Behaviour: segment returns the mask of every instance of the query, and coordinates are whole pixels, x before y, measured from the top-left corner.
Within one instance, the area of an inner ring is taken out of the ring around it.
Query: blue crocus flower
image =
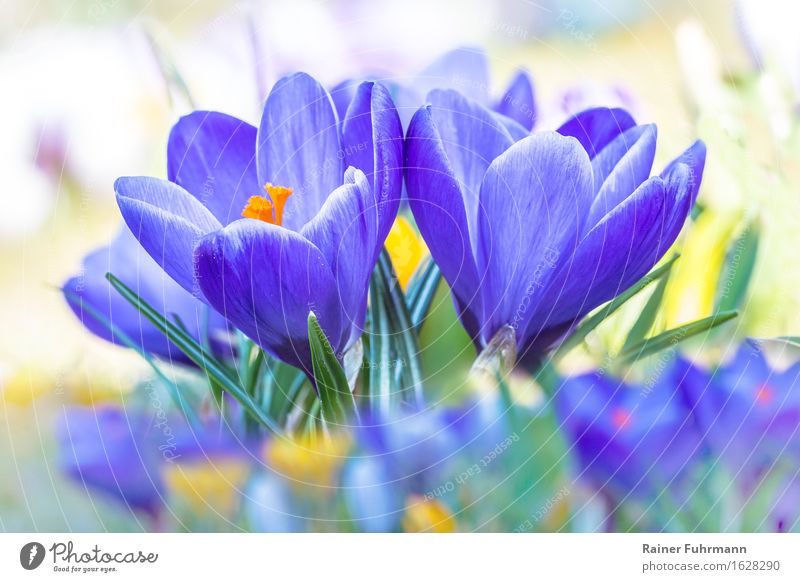
[[[767,361],[760,345],[752,340],[742,344],[730,360],[718,368],[708,370],[685,361],[680,386],[712,450],[744,481],[751,481],[770,469],[783,457],[796,458],[800,450],[800,362],[784,370],[775,369]]]
[[[355,434],[359,450],[353,454],[344,469],[342,481],[343,495],[350,515],[359,529],[370,532],[391,531],[398,528],[408,498],[415,495],[428,500],[453,500],[464,481],[482,473],[488,473],[488,469],[469,470],[511,435],[499,400],[487,399],[479,401],[469,401],[456,408],[437,408],[399,413],[387,418],[363,419]]]
[[[139,510],[156,517],[163,505],[165,488],[159,468],[161,457],[156,447],[149,446],[147,435],[149,427],[142,416],[127,417],[123,410],[108,406],[95,408],[75,407],[68,408],[58,430],[58,439],[60,443],[60,467],[68,476],[88,489],[96,490],[115,498],[133,510]]]
[[[81,272],[65,281],[62,289],[70,307],[86,328],[99,337],[121,345],[134,346],[147,353],[177,362],[188,363],[188,358],[133,306],[114,289],[105,277],[106,272],[111,272],[133,289],[141,298],[171,320],[178,320],[197,341],[207,336],[216,352],[222,354],[229,348],[227,323],[223,318],[168,277],[163,270],[141,247],[124,224],[110,244],[95,250],[84,258]]]
[[[451,291],[462,323],[478,346],[486,345],[502,327],[509,326],[515,331],[517,347],[534,358],[573,327],[586,313],[630,287],[655,265],[676,239],[695,200],[703,172],[706,147],[699,140],[658,175],[649,177],[656,147],[655,125],[637,125],[626,111],[603,108],[585,111],[568,120],[557,132],[540,132],[517,140],[489,109],[455,91],[431,91],[428,104],[418,110],[411,122],[406,141],[406,181],[410,205],[419,228]]]
[[[307,315],[313,310],[337,354],[343,353],[360,335],[365,315],[369,276],[398,209],[402,179],[402,128],[394,105],[385,88],[371,82],[360,85],[340,126],[330,95],[316,80],[300,72],[281,79],[270,92],[259,127],[217,112],[195,112],[181,119],[172,130],[168,146],[168,180],[147,177],[119,178],[115,185],[119,207],[129,227],[145,249],[178,284],[213,307],[269,353],[308,372],[311,368],[307,332]]]
[[[596,488],[610,493],[616,500],[630,496],[640,500],[656,494],[666,487],[674,489],[681,483],[704,453],[702,437],[681,394],[675,388],[677,366],[673,366],[650,384],[630,385],[600,372],[564,379],[555,394],[556,411],[570,446],[578,462],[579,476]]]
[[[71,406],[66,408],[57,430],[59,445],[59,463],[63,472],[86,489],[104,494],[133,510],[141,511],[157,519],[166,502],[167,489],[165,481],[165,472],[170,466],[210,459],[238,459],[248,463],[257,459],[258,443],[240,439],[217,420],[192,428],[180,417],[163,414],[148,415],[137,409],[126,410],[112,405],[104,405],[96,407]]]
[[[451,89],[456,90],[491,110],[497,118],[511,133],[519,138],[530,132],[536,123],[538,113],[533,82],[528,72],[524,70],[518,70],[500,97],[495,99],[491,94],[491,81],[489,61],[486,52],[479,48],[471,47],[459,47],[442,55],[420,72],[407,78],[398,78],[386,81],[392,93],[404,126],[408,127],[409,122],[415,111],[424,103],[429,92],[435,89]],[[340,115],[344,114],[359,82],[347,79],[332,89],[331,93]]]

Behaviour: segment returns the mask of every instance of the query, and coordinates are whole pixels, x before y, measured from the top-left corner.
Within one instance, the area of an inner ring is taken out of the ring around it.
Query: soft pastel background
[[[54,424],[66,404],[123,401],[148,370],[136,355],[89,336],[67,308],[56,287],[79,268],[82,255],[110,238],[120,223],[111,185],[118,175],[164,174],[166,136],[173,121],[192,108],[216,109],[253,121],[272,82],[285,72],[304,69],[329,84],[360,74],[400,75],[414,73],[444,51],[459,45],[483,46],[490,55],[497,92],[516,67],[525,66],[534,75],[544,128],[558,125],[568,106],[627,103],[640,120],[659,124],[658,162],[673,157],[699,135],[708,142],[709,156],[701,200],[709,211],[690,233],[679,274],[672,280],[662,324],[674,325],[709,314],[722,258],[732,238],[753,220],[763,234],[761,252],[747,306],[731,333],[753,336],[797,335],[800,328],[800,186],[795,121],[799,71],[796,31],[775,28],[797,20],[783,12],[793,3],[716,0],[588,0],[421,1],[313,0],[270,2],[85,0],[68,2],[15,0],[0,4],[0,164],[3,176],[0,205],[0,530],[141,529],[129,513],[65,480],[54,463]],[[462,382],[452,373],[473,357],[449,314],[444,293],[433,315],[444,325],[428,326],[424,340],[430,385],[447,400]],[[747,43],[759,43],[765,73],[757,74]],[[595,341],[614,344],[612,321]],[[752,32],[746,40],[740,29],[743,18]],[[193,102],[189,102],[176,73],[183,79]]]

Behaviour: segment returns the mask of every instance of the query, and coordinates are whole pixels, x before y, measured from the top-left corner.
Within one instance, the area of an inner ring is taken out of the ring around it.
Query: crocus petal
[[[671,229],[666,233],[660,244],[658,252],[663,254],[672,244],[677,237],[696,200],[702,180],[704,170],[706,149],[704,143],[698,140],[662,172],[661,176],[665,181],[669,199],[672,200],[671,211],[668,220]]]
[[[443,275],[455,295],[460,298],[464,306],[468,305],[474,300],[477,290],[478,276],[471,244],[466,212],[459,183],[432,118],[431,105],[419,109],[410,123],[406,141],[406,182],[409,203],[418,227]]]
[[[517,122],[528,131],[532,130],[536,117],[536,110],[533,83],[529,74],[525,71],[518,71],[512,80],[507,90],[494,107],[495,111]]]
[[[661,256],[659,243],[673,230],[668,222],[669,209],[665,204],[667,196],[664,183],[659,177],[652,177],[638,188],[636,192],[611,212],[585,236],[577,248],[572,259],[563,262],[556,277],[548,287],[545,293],[551,300],[531,322],[531,326],[541,328],[572,320],[622,292],[648,272]]]
[[[429,94],[428,99],[432,106],[431,110],[433,121],[453,172],[458,181],[464,203],[472,248],[476,248],[478,205],[480,186],[487,169],[494,159],[510,147],[513,141],[507,131],[487,109],[480,105],[463,97],[460,93],[452,90],[435,90]]]
[[[360,84],[356,79],[346,79],[333,87],[330,91],[331,98],[334,104],[339,120],[344,120],[349,106],[356,93],[356,90]]]
[[[481,186],[477,258],[480,272],[485,274],[480,286],[484,304],[484,341],[488,341],[501,326],[508,324],[523,331],[534,312],[528,307],[539,300],[541,289],[548,285],[560,256],[571,256],[579,238],[593,195],[591,162],[577,140],[549,131],[528,137],[514,145],[492,163]],[[525,339],[519,334],[518,341]]]
[[[221,224],[201,202],[179,186],[166,180],[148,177],[124,177],[118,179],[114,185],[118,205],[125,221],[133,234],[148,253],[177,283],[196,297],[202,298],[194,281],[193,254],[197,241],[208,233],[221,228]]]
[[[514,120],[499,113],[493,112],[493,115],[498,122],[505,128],[514,142],[518,141],[528,136],[531,132]]]
[[[586,226],[587,230],[595,225],[609,212],[634,192],[650,175],[655,154],[657,131],[655,125],[634,127],[619,135],[592,160],[595,188],[597,193]]]
[[[379,216],[379,239],[385,239],[393,223],[399,207],[402,188],[403,131],[399,117],[388,91],[381,85],[369,82],[359,86],[347,112],[343,125],[343,136],[344,156],[346,164],[363,171],[372,184],[372,189]]]
[[[576,136],[592,159],[617,136],[635,125],[635,121],[629,113],[622,109],[613,109],[601,107],[586,110],[577,114],[564,123],[557,131],[563,135]]]
[[[226,224],[240,217],[249,197],[262,192],[256,173],[255,160],[256,128],[246,122],[225,114],[207,111],[196,111],[179,119],[171,131],[168,144],[168,178],[181,186],[203,203],[214,215],[220,223]]]
[[[287,201],[283,216],[283,226],[298,231],[318,212],[328,195],[341,184],[344,169],[337,115],[331,97],[320,84],[307,74],[299,73],[283,78],[276,83],[267,99],[257,137],[257,166],[259,182],[263,185],[268,182],[293,189],[294,193]]]
[[[671,175],[679,165],[683,165],[688,168],[689,174],[689,194],[693,206],[698,194],[704,170],[706,155],[706,147],[702,140],[698,140],[669,164],[661,174],[662,178],[669,180]]]
[[[413,84],[419,95],[424,96],[434,89],[455,89],[467,97],[484,105],[488,105],[490,80],[488,59],[485,52],[480,49],[467,47],[461,47],[444,54],[420,73],[414,80]]]
[[[333,272],[337,285],[339,300],[346,318],[343,325],[352,329],[351,339],[360,336],[363,327],[369,282],[381,245],[377,235],[378,214],[369,183],[361,170],[355,170],[350,181],[332,193],[317,216],[302,229],[301,234],[314,244],[320,251]]]
[[[260,346],[277,357],[310,373],[311,369],[307,330],[307,316],[313,310],[334,348],[338,348],[341,335],[341,316],[335,280],[323,255],[312,243],[293,231],[260,221],[243,219],[207,236],[197,245],[196,266],[199,285],[208,302]]]

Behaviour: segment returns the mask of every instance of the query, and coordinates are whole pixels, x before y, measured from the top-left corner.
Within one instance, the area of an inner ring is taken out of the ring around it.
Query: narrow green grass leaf
[[[689,338],[712,329],[738,316],[738,311],[717,312],[713,315],[669,330],[643,341],[620,353],[619,360],[624,365],[632,363],[639,359],[647,357],[667,348],[671,347]]]
[[[622,348],[623,351],[639,343],[645,339],[652,328],[658,314],[669,279],[668,275],[661,277],[655,289],[643,308],[639,316],[629,332],[625,342]]]
[[[559,346],[555,353],[556,359],[562,357],[581,343],[595,329],[606,319],[634,296],[640,292],[650,284],[668,273],[679,256],[676,254],[665,263],[641,279],[631,287],[601,308],[597,312],[583,320],[576,330]]]
[[[733,242],[728,250],[724,266],[720,278],[720,284],[717,290],[716,305],[717,312],[741,308],[745,300],[756,262],[759,245],[759,232],[755,224],[749,224],[741,235]]]
[[[391,393],[392,389],[390,372],[392,367],[393,357],[391,347],[391,332],[389,320],[377,273],[373,273],[370,283],[370,301],[369,305],[370,333],[368,343],[366,366],[368,370],[368,393],[369,407],[372,412],[388,413],[391,405]]]
[[[426,318],[442,277],[441,272],[435,262],[431,258],[425,267],[410,283],[407,294],[407,303],[411,321],[414,326],[418,334]]]
[[[247,391],[232,378],[227,368],[214,357],[208,353],[189,335],[143,300],[124,283],[112,274],[107,272],[106,277],[115,289],[138,310],[160,331],[200,368],[206,372],[210,382],[216,383],[235,398],[251,416],[274,433],[280,434],[281,430],[275,423],[258,405]]]
[[[116,326],[103,314],[88,303],[83,302],[82,298],[69,291],[62,290],[69,301],[88,314],[106,328],[127,347],[135,351],[148,363],[155,373],[166,385],[171,398],[176,406],[193,426],[199,426],[199,421],[194,410],[191,405],[184,402],[184,398],[177,386],[158,365],[154,358],[135,343],[126,333]]]
[[[412,323],[405,298],[398,280],[394,272],[388,252],[384,249],[381,253],[376,271],[378,284],[382,286],[388,314],[393,329],[391,335],[399,361],[395,368],[394,380],[396,384],[400,384],[407,375],[407,383],[413,394],[416,404],[421,405],[423,401],[421,368],[419,362],[419,351],[415,327]]]

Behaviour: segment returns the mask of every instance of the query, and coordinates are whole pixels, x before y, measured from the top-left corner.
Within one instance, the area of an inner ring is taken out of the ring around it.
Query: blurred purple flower
[[[60,468],[72,479],[87,489],[103,493],[126,505],[130,509],[144,512],[157,519],[165,503],[164,470],[171,464],[189,462],[200,459],[237,458],[249,459],[253,457],[257,444],[240,440],[218,421],[193,429],[182,418],[158,415],[149,416],[138,410],[129,411],[108,405],[94,407],[71,406],[66,408],[64,416],[57,429]]]
[[[641,500],[660,493],[665,487],[675,488],[689,472],[704,451],[701,433],[696,428],[688,407],[673,383],[677,367],[673,367],[656,380],[653,386],[628,385],[620,380],[598,373],[564,379],[555,394],[556,411],[568,441],[578,461],[580,476],[599,490],[608,492],[617,501],[631,497]]]
[[[767,361],[759,345],[752,340],[742,344],[729,362],[713,370],[706,370],[684,361],[684,371],[680,386],[713,452],[720,457],[737,477],[747,483],[772,468],[784,455],[796,459],[800,451],[800,362],[783,371],[775,370]]]
[[[96,335],[108,341],[127,346],[129,342],[146,353],[186,364],[189,359],[132,305],[114,289],[105,277],[106,272],[111,272],[129,286],[145,301],[170,320],[178,320],[197,341],[207,333],[212,346],[219,354],[230,348],[227,341],[228,329],[224,319],[173,281],[150,256],[145,253],[124,224],[111,243],[92,252],[84,258],[81,271],[64,283],[62,290],[70,307],[86,328]],[[116,332],[109,329],[110,324]]]

